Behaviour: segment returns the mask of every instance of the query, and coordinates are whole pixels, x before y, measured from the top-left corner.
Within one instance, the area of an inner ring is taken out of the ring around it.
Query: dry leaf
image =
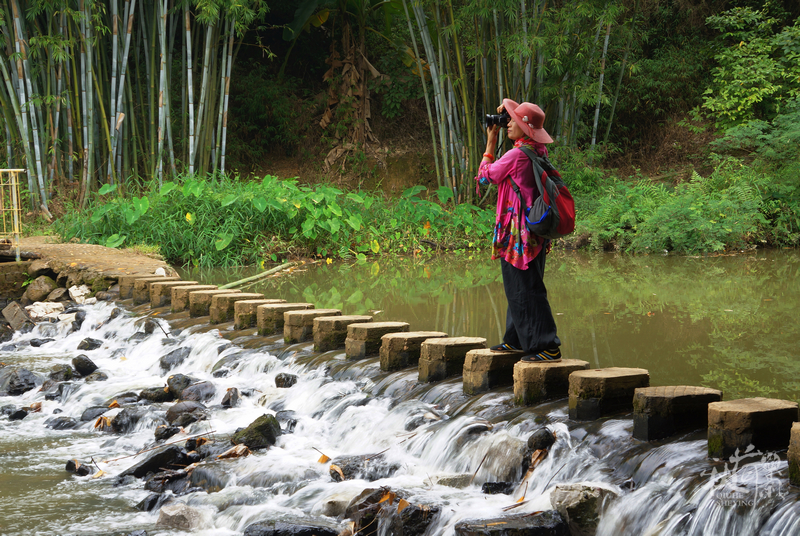
[[[120,359],[120,361],[125,361],[128,359],[124,356],[121,356]]]
[[[98,472],[93,475],[92,478],[99,478],[106,475],[106,472],[102,470],[98,470]]]
[[[336,471],[340,476],[343,481],[346,480],[346,479],[342,470],[340,467],[334,464],[330,464],[330,470]]]
[[[208,442],[207,438],[203,437],[200,437],[196,439],[196,446],[198,446],[198,447]]]
[[[164,392],[167,393],[169,392],[169,386],[165,386],[164,388]]]
[[[111,408],[119,408],[120,406],[120,405],[117,400],[115,400],[111,402],[108,407]]]
[[[400,499],[400,500],[397,507],[397,513],[400,513],[411,504],[409,502],[403,499]]]
[[[486,526],[491,526],[504,525],[508,523],[506,522],[494,522],[492,523],[487,523]]]
[[[388,491],[383,496],[379,501],[378,504],[388,501],[389,504],[393,504],[395,497],[396,499],[396,495],[394,492]]]
[[[217,456],[218,459],[224,459],[235,458],[247,456],[252,453],[251,452],[248,447],[243,444],[239,444],[226,451],[222,453]]]
[[[107,430],[111,428],[111,420],[109,417],[99,416],[94,426],[95,429],[99,429],[103,431]]]
[[[29,408],[31,412],[39,412],[41,411],[42,403],[40,402],[35,402],[31,404]]]
[[[323,454],[320,458],[319,457],[318,463],[326,463],[331,460],[330,459],[329,457]]]

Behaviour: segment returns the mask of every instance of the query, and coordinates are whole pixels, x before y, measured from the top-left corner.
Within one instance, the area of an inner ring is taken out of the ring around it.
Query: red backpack
[[[563,237],[573,232],[575,228],[575,207],[574,200],[559,173],[552,165],[547,157],[540,157],[529,148],[524,146],[520,148],[532,162],[535,181],[540,194],[534,201],[532,207],[526,207],[524,199],[516,182],[512,179],[512,187],[520,200],[521,207],[525,207],[524,213],[526,226],[529,232],[547,239],[554,239]],[[520,213],[520,224],[523,217]]]

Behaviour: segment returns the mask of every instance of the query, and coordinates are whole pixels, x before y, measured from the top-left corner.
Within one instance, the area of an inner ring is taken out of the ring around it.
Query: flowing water
[[[0,397],[0,406],[42,402],[42,411],[15,422],[0,416],[0,534],[121,534],[144,528],[150,536],[184,533],[156,526],[158,512],[140,512],[133,507],[148,495],[141,480],[118,485],[115,476],[144,457],[136,453],[155,444],[153,433],[171,404],[155,404],[132,432],[121,435],[95,430],[93,420],[74,430],[50,430],[43,423],[55,413],[78,418],[87,407],[107,404],[122,394],[165,385],[166,376],[180,372],[216,385],[209,419],[192,424],[171,441],[202,433],[220,441],[266,412],[290,415],[297,422],[292,432],[281,435],[276,446],[244,458],[210,462],[223,477],[223,488],[215,493],[195,492],[175,498],[203,511],[202,527],[192,534],[240,534],[252,522],[284,516],[320,516],[369,488],[384,486],[403,493],[411,504],[429,505],[438,510],[425,534],[451,534],[460,519],[495,517],[514,504],[513,514],[549,509],[549,492],[560,482],[594,482],[621,495],[607,504],[598,531],[600,535],[800,534],[800,493],[789,485],[785,453],[749,453],[736,460],[708,461],[703,431],[648,444],[632,439],[629,414],[584,424],[569,421],[564,399],[528,408],[515,408],[509,388],[469,398],[462,393],[460,378],[424,385],[417,384],[415,369],[383,373],[376,358],[348,362],[340,350],[316,355],[310,342],[285,347],[281,337],[255,337],[252,330],[233,332],[230,324],[212,327],[182,314],[156,316],[163,329],[143,338],[140,316],[149,308],[137,307],[110,321],[113,304],[85,306],[87,317],[78,332],[66,324],[42,324],[0,349],[0,361],[25,367],[45,377],[51,368],[85,352],[109,377],[105,382],[75,381],[59,400],[46,400],[37,389],[16,397]],[[705,259],[554,255],[548,261],[547,282],[566,357],[583,359],[595,366],[641,366],[651,370],[651,385],[701,384],[724,389],[726,399],[760,394],[796,400],[799,332],[795,316],[800,297],[800,257],[795,253],[773,253]],[[377,320],[408,320],[413,330],[436,329],[455,335],[479,335],[494,343],[502,334],[505,304],[496,264],[480,261],[415,262],[406,260],[353,266],[322,265],[273,280],[251,289],[294,301],[312,301],[319,307],[339,306],[347,313],[372,311]],[[542,425],[556,432],[557,441],[528,484],[509,495],[481,494],[483,482],[520,480],[527,436]],[[319,452],[329,456],[382,454],[389,469],[378,480],[333,482]],[[66,460],[94,460],[106,475],[77,477],[64,471]],[[192,348],[184,363],[165,373],[159,357],[178,347]],[[460,490],[437,483],[440,476],[455,474],[475,475],[472,484]],[[231,386],[248,393],[237,408],[224,409],[219,404]],[[285,371],[300,378],[290,389],[275,388],[275,377]],[[100,349],[84,352],[75,350],[86,336],[105,341]],[[183,277],[232,280],[241,274],[187,273]],[[224,377],[211,373],[221,359],[231,371]],[[31,338],[54,338],[40,347],[29,346]],[[385,523],[381,534],[393,533]]]

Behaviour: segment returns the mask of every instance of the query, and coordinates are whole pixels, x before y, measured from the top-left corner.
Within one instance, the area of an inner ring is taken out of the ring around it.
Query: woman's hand
[[[487,128],[487,139],[491,144],[493,149],[497,142],[499,130],[499,125],[492,125]]]

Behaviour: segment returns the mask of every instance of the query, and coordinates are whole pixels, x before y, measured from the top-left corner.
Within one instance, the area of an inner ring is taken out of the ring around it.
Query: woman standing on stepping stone
[[[539,106],[526,102],[520,104],[505,98],[498,111],[507,113],[507,137],[514,141],[514,149],[507,151],[496,163],[494,155],[500,126],[492,125],[487,127],[487,145],[476,179],[479,185],[498,184],[497,216],[492,245],[492,259],[500,258],[505,292],[508,303],[505,334],[502,343],[492,347],[493,351],[523,353],[522,362],[555,362],[561,360],[560,343],[543,280],[546,254],[550,247],[550,241],[529,233],[525,225],[520,226],[522,206],[510,179],[518,185],[527,207],[531,206],[539,193],[535,182],[532,162],[520,148],[525,146],[544,158],[548,154],[545,144],[554,142],[543,127],[545,115]],[[505,122],[500,115],[501,126]]]

